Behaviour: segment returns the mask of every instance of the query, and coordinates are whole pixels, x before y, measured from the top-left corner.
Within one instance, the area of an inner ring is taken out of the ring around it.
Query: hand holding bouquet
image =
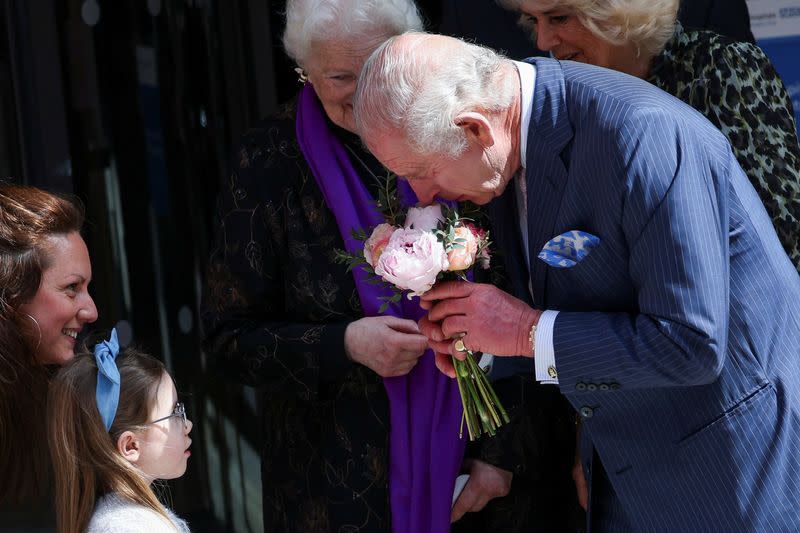
[[[396,207],[384,212],[388,221],[375,227],[369,236],[356,232],[355,237],[364,241],[363,254],[350,254],[337,251],[337,260],[349,264],[349,269],[359,266],[391,287],[393,294],[385,298],[379,312],[384,311],[389,304],[399,302],[404,294],[409,298],[422,295],[441,279],[467,279],[467,275],[474,267],[488,268],[490,260],[488,235],[468,218],[459,216],[458,212],[443,204],[436,203],[426,207],[411,207],[404,213]],[[465,424],[471,441],[484,434],[494,435],[498,427],[510,420],[471,351],[464,361],[453,358],[463,409],[462,430]]]

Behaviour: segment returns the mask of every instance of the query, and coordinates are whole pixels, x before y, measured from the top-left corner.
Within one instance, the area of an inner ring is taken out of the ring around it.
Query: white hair
[[[288,0],[286,10],[286,26],[283,36],[283,41],[287,54],[303,67],[311,56],[312,45],[332,40],[343,41],[359,40],[394,36],[410,30],[421,30],[423,26],[419,11],[413,0]]]
[[[354,111],[357,131],[364,137],[371,133],[402,132],[411,148],[420,155],[440,154],[452,157],[458,156],[467,146],[465,133],[456,123],[456,118],[462,113],[470,111],[496,112],[506,108],[512,103],[515,89],[519,90],[519,84],[510,84],[501,74],[505,67],[513,67],[511,61],[490,49],[465,42],[458,39],[435,36],[439,39],[450,39],[455,45],[452,52],[448,49],[445,57],[437,57],[433,47],[424,52],[419,49],[427,40],[428,34],[412,32],[401,37],[413,36],[420,37],[399,44],[397,37],[390,39],[375,50],[363,67],[354,99]]]
[[[541,11],[563,9],[573,13],[584,26],[601,39],[618,45],[630,42],[647,55],[652,56],[659,54],[673,34],[680,1],[676,0],[496,0],[502,5],[510,10],[519,11],[524,4],[530,5]],[[520,25],[530,30],[535,38],[535,29],[523,15],[520,19]]]

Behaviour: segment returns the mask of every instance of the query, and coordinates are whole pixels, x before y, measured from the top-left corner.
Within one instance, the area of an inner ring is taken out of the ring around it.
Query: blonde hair
[[[93,353],[82,353],[61,369],[51,384],[48,399],[48,435],[55,480],[55,499],[58,533],[80,533],[87,529],[97,497],[113,492],[123,498],[151,509],[171,524],[165,509],[140,471],[119,453],[116,444],[122,432],[144,430],[157,397],[158,387],[166,371],[163,363],[150,356],[129,348],[120,352],[116,360],[120,375],[120,395],[118,407],[111,429],[107,432],[96,405],[97,366]]]
[[[673,34],[680,0],[497,0],[501,5],[515,11],[520,11],[523,4],[535,4],[537,10],[546,11],[554,9],[563,9],[573,13],[584,26],[601,39],[617,45],[631,43],[648,56],[654,56],[661,52]],[[535,38],[535,29],[521,17],[520,24],[533,32]]]

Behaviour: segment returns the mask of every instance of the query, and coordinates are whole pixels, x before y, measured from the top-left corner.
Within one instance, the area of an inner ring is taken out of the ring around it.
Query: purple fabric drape
[[[456,381],[448,378],[436,369],[432,352],[428,350],[409,374],[402,377],[383,379],[390,405],[389,486],[393,533],[445,533],[450,531],[450,512],[454,483],[464,454],[465,440],[458,437],[462,408]],[[323,194],[327,205],[334,215],[348,251],[357,252],[364,244],[352,237],[351,230],[360,228],[366,231],[384,221],[369,192],[354,168],[343,146],[327,126],[323,109],[311,86],[307,83],[300,95],[297,116],[297,136],[302,151]],[[366,316],[376,316],[381,303],[379,296],[392,294],[386,288],[366,283],[367,275],[360,269],[354,269],[353,273],[358,293]],[[389,307],[384,314],[417,320],[425,313],[416,302],[404,299],[397,304]],[[406,183],[401,181],[397,188],[412,206],[416,198]]]

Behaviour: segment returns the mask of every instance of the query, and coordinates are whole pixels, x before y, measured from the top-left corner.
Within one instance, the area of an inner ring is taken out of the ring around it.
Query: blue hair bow
[[[115,360],[119,352],[119,344],[116,329],[112,329],[109,340],[100,342],[95,346],[94,353],[98,369],[96,392],[96,399],[97,407],[107,431],[111,429],[117,410],[120,393],[120,375]]]

